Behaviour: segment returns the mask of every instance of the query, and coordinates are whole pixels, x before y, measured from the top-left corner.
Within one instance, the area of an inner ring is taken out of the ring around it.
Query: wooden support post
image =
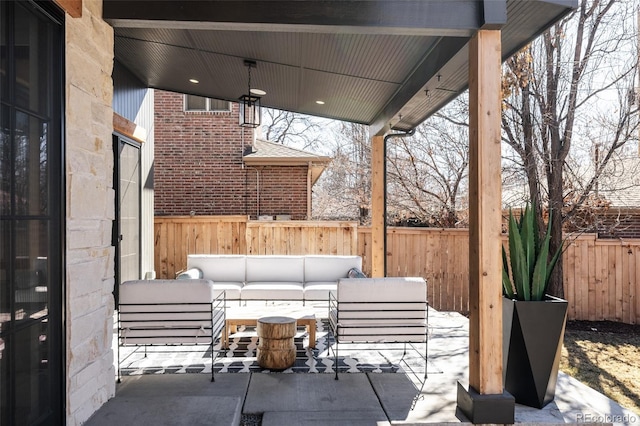
[[[374,136],[372,139],[372,158],[371,162],[372,178],[372,207],[371,211],[372,221],[371,225],[372,239],[371,247],[372,277],[385,277],[385,258],[386,254],[385,241],[385,183],[385,178],[384,174],[386,157],[385,148],[384,136]]]
[[[503,369],[502,338],[502,309],[501,216],[501,30],[481,30],[470,40],[469,89],[470,131],[469,196],[470,215],[469,288],[470,319],[469,326],[469,392],[458,390],[458,405],[473,423],[513,423],[514,404],[513,397],[504,392],[502,374]]]
[[[469,169],[470,195],[470,266],[470,363],[469,376],[470,384],[481,394],[491,394],[502,393],[502,315],[501,220],[501,143],[500,72],[501,54],[500,31],[482,30],[471,40],[470,55],[470,163]]]

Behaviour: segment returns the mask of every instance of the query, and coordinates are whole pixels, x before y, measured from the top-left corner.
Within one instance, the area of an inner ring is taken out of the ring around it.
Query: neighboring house
[[[289,218],[295,220],[309,219],[311,215],[311,188],[331,159],[257,138],[253,129],[239,127],[238,104],[165,91],[155,90],[155,126],[154,203],[155,215],[247,215],[252,218],[265,217]]]
[[[564,229],[569,232],[585,232],[598,234],[599,238],[625,239],[632,238],[640,238],[640,158],[632,156],[614,158],[608,163],[583,206],[570,221],[565,222]],[[517,209],[523,205],[528,198],[527,184],[512,182],[506,183],[502,186],[504,207]],[[593,164],[589,164],[579,173],[587,179],[594,175]],[[566,196],[565,203],[570,203],[570,194]],[[509,214],[505,212],[505,217]]]
[[[593,232],[597,232],[600,238],[640,238],[640,159],[636,156],[625,157],[613,159],[608,163],[599,180],[594,191],[594,196],[598,199],[604,201],[604,206],[593,210],[591,223]]]

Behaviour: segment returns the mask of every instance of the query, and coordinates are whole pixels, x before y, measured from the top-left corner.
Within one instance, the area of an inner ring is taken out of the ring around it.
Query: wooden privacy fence
[[[468,265],[468,254],[469,234],[467,229],[446,229],[389,227],[387,231],[387,276],[421,276],[427,280],[428,298],[430,305],[439,310],[453,311],[468,313],[468,282],[469,278]],[[372,268],[370,256],[371,232],[370,227],[361,227],[358,234],[358,254],[363,257],[363,269],[368,276]]]
[[[197,216],[193,217],[155,217],[155,269],[159,278],[172,278],[179,271],[185,268],[187,254],[326,254],[341,255],[356,254],[363,257],[363,271],[369,276],[371,269],[370,247],[371,243],[371,228],[359,227],[356,222],[298,221],[250,221],[244,216]],[[607,320],[640,323],[640,239],[623,241],[598,239],[591,233],[571,239],[563,255],[565,296],[569,302],[569,318],[583,320]],[[439,310],[468,313],[468,254],[469,234],[465,229],[402,228],[390,226],[387,233],[387,276],[422,276],[427,280],[430,305]]]
[[[565,296],[569,303],[568,318],[583,320],[605,320],[618,321],[633,324],[640,323],[640,239],[624,240],[597,239],[594,234],[580,236],[569,243],[563,257],[564,265],[563,271]]]
[[[154,228],[154,267],[159,278],[172,278],[180,271],[186,268],[187,254],[286,254],[291,255],[314,254],[326,254],[339,255],[357,253],[357,223],[342,221],[249,221],[246,216],[196,216],[194,217],[156,217]]]

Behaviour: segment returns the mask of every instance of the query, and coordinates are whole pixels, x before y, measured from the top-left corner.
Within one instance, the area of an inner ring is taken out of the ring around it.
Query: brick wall
[[[260,215],[291,215],[292,220],[306,219],[307,167],[303,166],[280,167],[276,166],[249,167],[247,177],[247,185],[248,191],[247,200],[249,215],[255,216],[258,211]],[[259,186],[255,185],[259,178]]]
[[[640,238],[640,208],[622,208],[610,207],[605,210],[597,213],[593,215],[595,224],[593,228],[592,232],[597,232],[599,238],[629,239]]]
[[[242,157],[243,151],[252,144],[253,133],[252,129],[242,129],[238,124],[238,106],[234,102],[231,112],[184,112],[183,95],[157,90],[155,94],[155,151],[154,174],[154,207],[156,215],[188,215],[193,212],[197,215],[248,215],[254,218],[258,215],[290,214],[293,219],[305,219],[307,198],[307,166],[274,166],[250,168],[243,164]],[[256,176],[258,169],[260,176]]]
[[[618,207],[609,206],[605,207],[594,207],[581,209],[569,220],[564,223],[563,228],[565,232],[574,233],[595,233],[601,239],[636,239],[640,238],[640,207]],[[507,233],[509,210],[503,210],[503,231]],[[514,214],[518,216],[519,212],[513,210]]]

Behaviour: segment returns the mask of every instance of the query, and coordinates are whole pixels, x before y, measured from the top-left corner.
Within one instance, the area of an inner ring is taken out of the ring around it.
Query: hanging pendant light
[[[243,95],[239,98],[240,109],[239,120],[239,125],[242,127],[255,128],[261,125],[261,112],[260,97],[267,93],[261,90],[251,88],[251,69],[257,66],[255,61],[245,60],[244,64],[248,69],[248,90],[247,94]]]

